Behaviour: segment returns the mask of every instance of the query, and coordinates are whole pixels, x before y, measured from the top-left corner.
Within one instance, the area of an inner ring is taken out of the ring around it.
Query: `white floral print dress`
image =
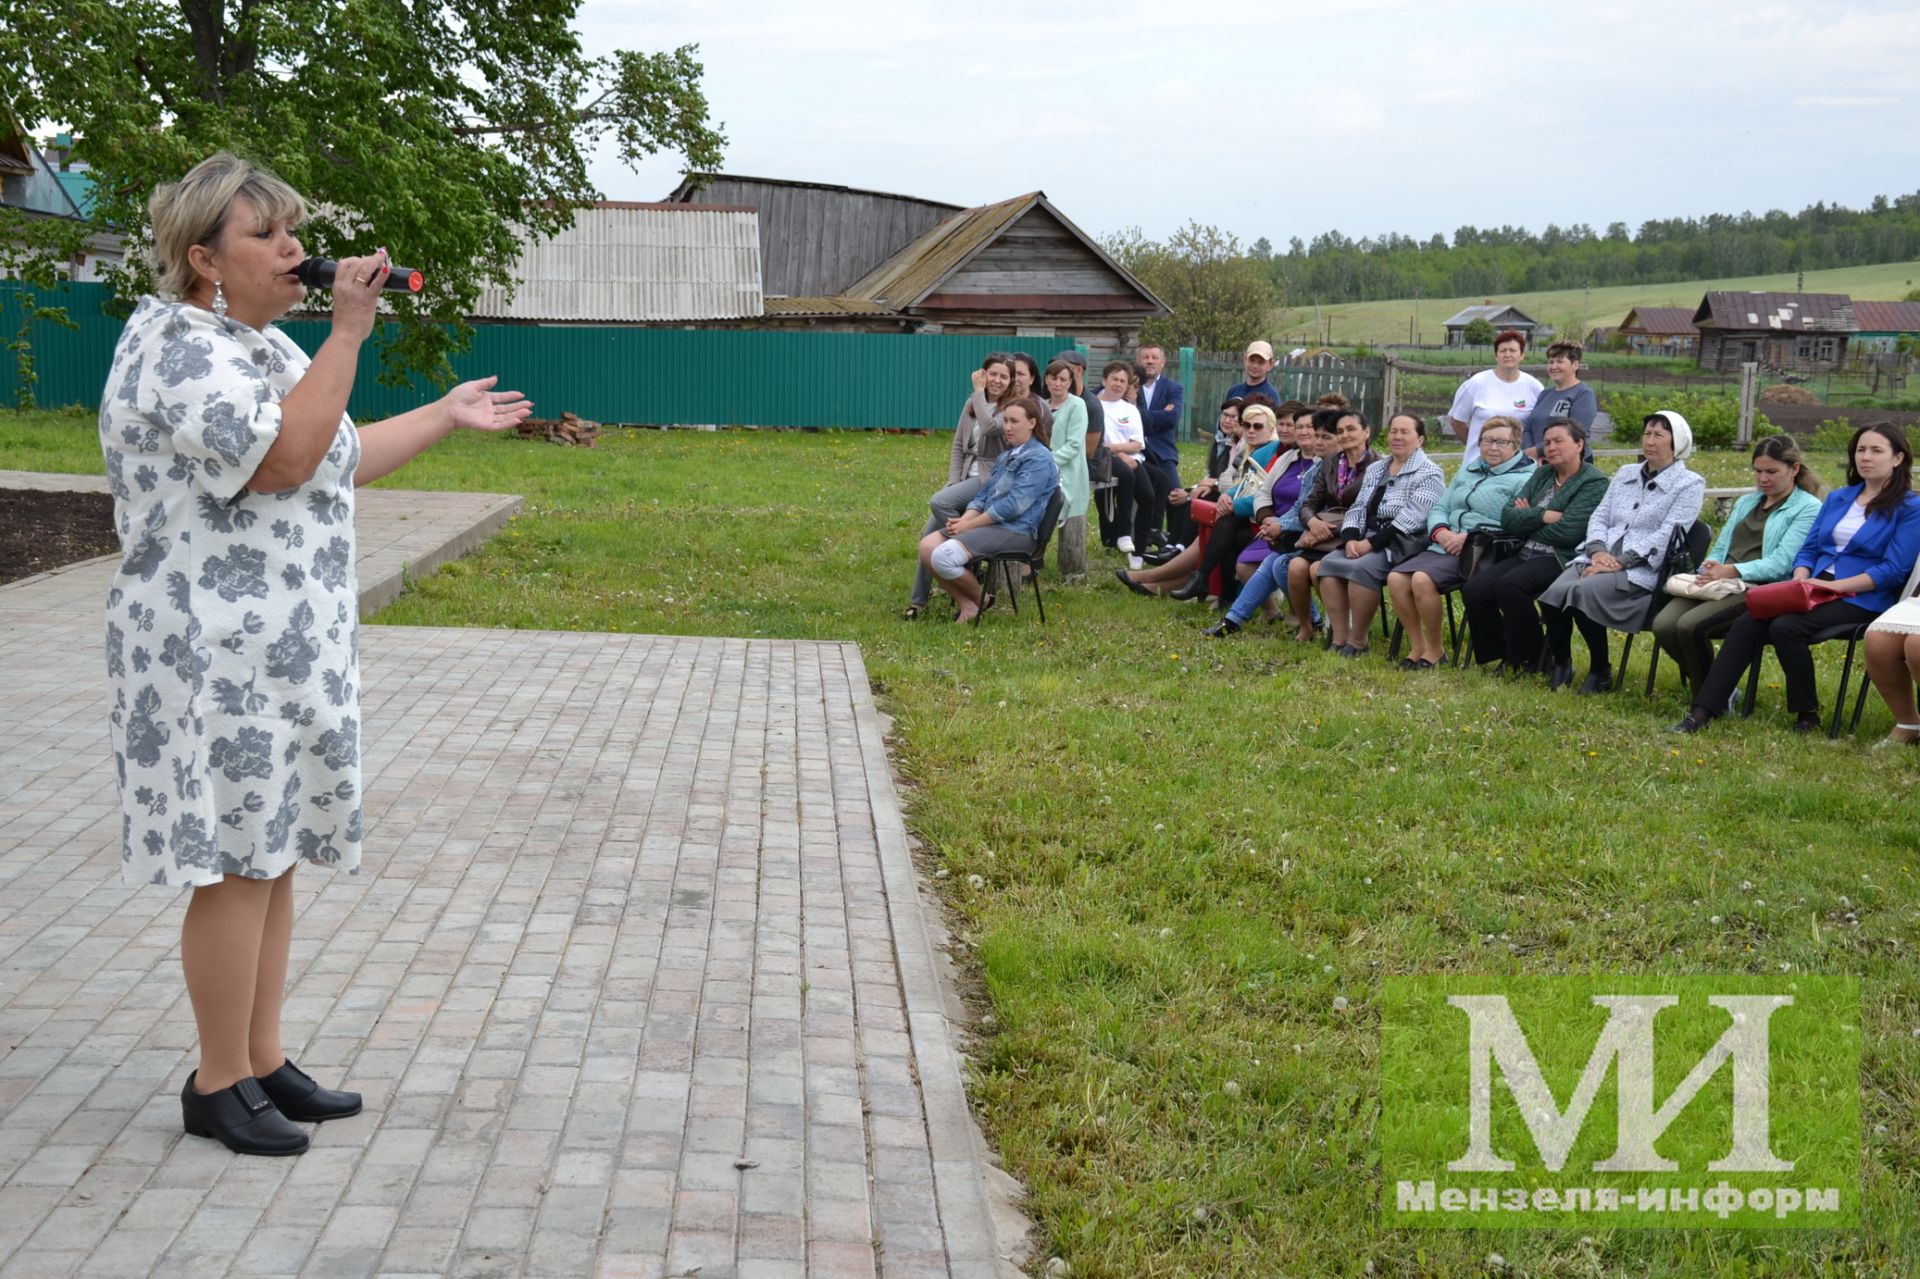
[[[245,487],[280,431],[280,401],[305,373],[308,357],[276,327],[261,331],[190,305],[147,298],[136,307],[117,343],[98,422],[124,558],[106,602],[106,660],[112,701],[111,734],[123,811],[123,879],[130,884],[204,885],[231,875],[272,879],[302,859],[352,870],[358,866],[362,839],[353,478],[360,454],[357,430],[344,415],[332,446],[310,480],[287,492],[260,495]]]

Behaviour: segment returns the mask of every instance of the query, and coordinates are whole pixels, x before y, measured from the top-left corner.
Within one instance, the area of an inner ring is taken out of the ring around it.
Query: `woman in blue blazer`
[[[1872,423],[1855,430],[1848,446],[1847,486],[1828,495],[1794,561],[1792,580],[1823,579],[1846,597],[1819,605],[1807,613],[1786,615],[1762,621],[1749,616],[1736,621],[1685,716],[1672,731],[1694,733],[1727,709],[1729,698],[1756,656],[1771,642],[1785,674],[1787,708],[1796,714],[1795,732],[1813,732],[1820,724],[1810,641],[1817,633],[1836,626],[1864,625],[1892,606],[1920,554],[1920,496],[1913,493],[1911,454],[1905,432],[1890,423]]]

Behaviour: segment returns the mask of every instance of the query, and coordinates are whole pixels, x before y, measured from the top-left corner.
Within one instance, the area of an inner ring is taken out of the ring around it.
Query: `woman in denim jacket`
[[[995,457],[980,490],[962,513],[922,539],[919,548],[920,561],[956,603],[955,621],[971,621],[995,602],[967,569],[976,557],[1007,553],[1030,553],[1036,547],[1047,503],[1060,486],[1059,468],[1049,448],[1035,436],[1041,415],[1039,405],[1029,396],[1003,405],[1001,416],[1007,449]]]
[[[1613,685],[1607,639],[1609,629],[1632,631],[1640,628],[1674,527],[1690,528],[1700,514],[1706,481],[1684,465],[1693,448],[1690,428],[1682,414],[1659,410],[1643,420],[1642,460],[1618,472],[1589,520],[1586,541],[1563,573],[1542,593],[1539,601],[1547,635],[1550,690],[1572,682],[1571,631],[1577,624],[1590,654],[1590,673],[1577,692],[1585,695],[1605,691]]]

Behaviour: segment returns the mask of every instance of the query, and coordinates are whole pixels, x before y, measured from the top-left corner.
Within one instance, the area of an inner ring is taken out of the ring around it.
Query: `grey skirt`
[[[1444,592],[1462,583],[1461,557],[1441,551],[1424,551],[1393,566],[1391,572],[1409,574],[1426,573],[1437,589]]]
[[[1322,577],[1330,576],[1343,579],[1362,587],[1376,591],[1382,590],[1385,584],[1388,570],[1384,551],[1373,551],[1357,559],[1350,558],[1343,548],[1325,556],[1319,562],[1319,570]]]
[[[1624,570],[1587,577],[1581,577],[1581,567],[1569,566],[1546,589],[1539,597],[1540,604],[1566,610],[1576,610],[1590,619],[1611,629],[1631,632],[1638,629],[1646,619],[1646,609],[1649,591],[1634,584]]]

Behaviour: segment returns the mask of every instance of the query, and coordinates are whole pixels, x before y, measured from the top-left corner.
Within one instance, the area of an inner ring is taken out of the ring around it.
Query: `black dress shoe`
[[[1155,593],[1144,586],[1129,576],[1129,571],[1122,568],[1115,568],[1112,573],[1120,582],[1130,590],[1138,594],[1150,596]]]
[[[1222,638],[1239,632],[1242,628],[1241,624],[1235,621],[1230,617],[1224,617],[1217,623],[1202,632],[1205,637],[1216,638]]]
[[[1189,577],[1186,583],[1170,593],[1170,597],[1177,600],[1186,601],[1201,597],[1206,593],[1206,583],[1200,572],[1196,570]]]
[[[1669,728],[1669,733],[1684,734],[1695,734],[1706,728],[1712,718],[1700,708],[1690,708],[1683,719]]]
[[[1817,732],[1822,728],[1822,722],[1820,716],[1817,712],[1800,712],[1791,726],[1791,731],[1800,734],[1809,734]]]
[[[1592,670],[1576,691],[1578,695],[1592,695],[1608,692],[1612,687],[1613,682],[1610,669]]]
[[[309,1147],[309,1136],[285,1116],[268,1096],[258,1079],[244,1078],[228,1088],[212,1094],[200,1094],[195,1087],[196,1072],[190,1076],[182,1092],[183,1124],[186,1134],[218,1140],[234,1153],[289,1157],[303,1152]]]
[[[288,1059],[272,1073],[259,1079],[262,1088],[275,1105],[288,1119],[300,1122],[318,1122],[349,1117],[361,1113],[363,1102],[359,1093],[322,1088]]]
[[[1571,663],[1552,663],[1548,669],[1548,683],[1549,691],[1556,691],[1572,683],[1573,679],[1573,668]]]

